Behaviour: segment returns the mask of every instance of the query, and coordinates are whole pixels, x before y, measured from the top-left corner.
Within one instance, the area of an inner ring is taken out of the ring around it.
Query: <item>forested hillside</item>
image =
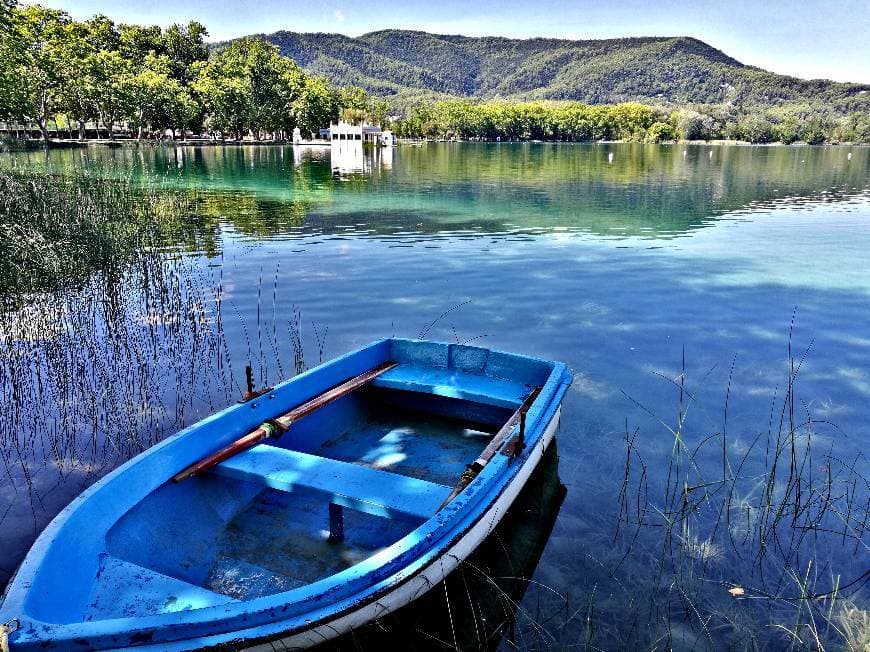
[[[659,37],[575,41],[559,39],[517,39],[436,35],[418,31],[382,30],[354,38],[338,34],[279,32],[260,36],[278,46],[282,54],[291,58],[308,71],[326,76],[338,85],[358,85],[375,94],[395,96],[398,104],[428,96],[440,95],[515,100],[577,100],[592,104],[638,101],[667,105],[732,103],[771,106],[793,102],[821,102],[840,114],[870,107],[870,86],[818,80],[804,80],[772,73],[743,64],[700,40],[684,37],[665,38]]]

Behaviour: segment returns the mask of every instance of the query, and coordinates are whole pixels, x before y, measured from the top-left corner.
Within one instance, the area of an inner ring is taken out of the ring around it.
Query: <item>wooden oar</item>
[[[518,454],[523,446],[525,416],[543,388],[537,387],[530,392],[521,405],[496,434],[478,458],[468,466],[451,492],[436,511],[440,511],[466,488],[495,455],[510,435],[518,421],[522,424],[517,443],[512,454]]]
[[[280,437],[296,421],[367,384],[383,373],[397,366],[397,362],[387,362],[375,368],[352,378],[332,388],[281,416],[267,421],[255,430],[233,442],[224,448],[189,466],[172,478],[174,482],[179,482],[210,468],[231,457],[271,437]]]

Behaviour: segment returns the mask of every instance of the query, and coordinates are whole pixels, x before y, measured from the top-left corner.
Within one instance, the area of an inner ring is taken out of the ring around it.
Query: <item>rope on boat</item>
[[[260,430],[264,431],[266,438],[274,438],[279,435],[284,433],[278,430],[273,423],[269,422],[263,422],[259,427]]]

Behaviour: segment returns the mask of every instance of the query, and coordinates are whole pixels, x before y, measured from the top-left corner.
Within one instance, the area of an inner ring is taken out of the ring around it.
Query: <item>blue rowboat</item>
[[[236,649],[278,641],[290,648],[318,644],[405,605],[442,580],[494,529],[532,472],[558,427],[561,401],[572,379],[564,364],[471,346],[386,338],[309,371],[193,425],[137,456],[89,488],[64,509],[39,537],[10,584],[0,609],[2,644],[11,650],[140,648],[148,650],[187,650],[218,646]]]

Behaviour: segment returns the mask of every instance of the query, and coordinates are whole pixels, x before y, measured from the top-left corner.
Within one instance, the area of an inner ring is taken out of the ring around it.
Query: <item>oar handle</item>
[[[511,434],[515,425],[519,421],[521,425],[520,434],[524,437],[525,423],[525,416],[528,411],[541,392],[542,387],[535,387],[526,397],[520,406],[500,429],[480,455],[473,463],[468,465],[451,492],[438,508],[436,512],[441,510],[464,490],[490,461]],[[509,453],[512,457],[517,454],[521,448],[517,448]]]
[[[215,453],[193,464],[171,478],[175,482],[180,482],[190,477],[208,469],[243,451],[248,449],[256,445],[270,436],[266,428],[262,426]]]
[[[255,430],[231,443],[227,446],[189,466],[171,478],[175,482],[179,482],[208,469],[241,452],[250,448],[271,437],[279,437],[288,430],[292,423],[367,384],[383,373],[397,366],[398,362],[386,362],[371,370],[342,382],[303,404],[276,418],[268,420]]]

